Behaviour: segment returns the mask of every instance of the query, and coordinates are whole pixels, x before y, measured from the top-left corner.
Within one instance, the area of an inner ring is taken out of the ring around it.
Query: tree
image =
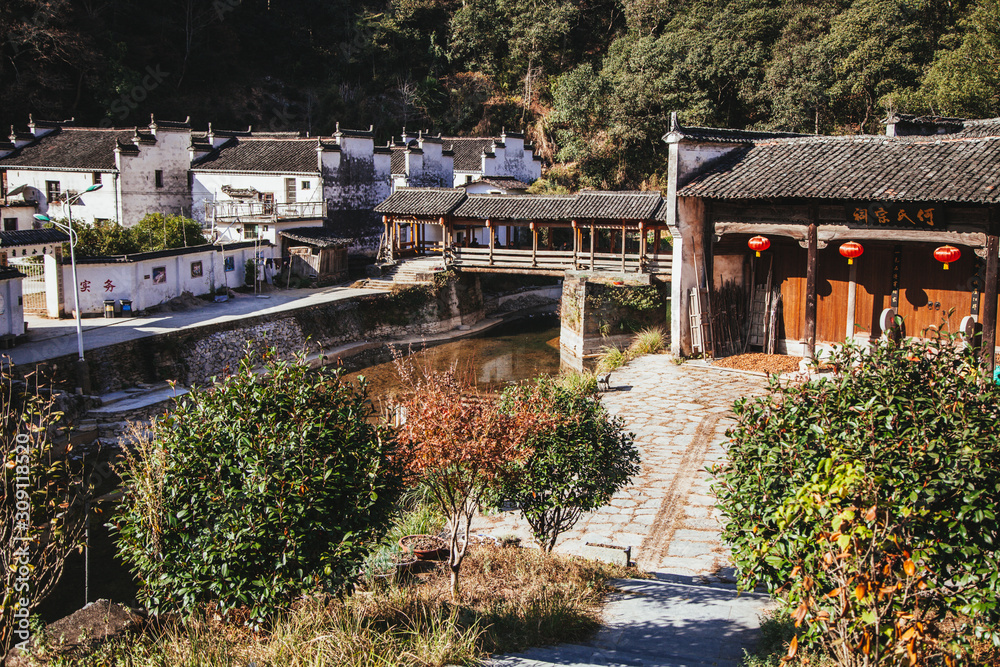
[[[64,449],[61,455],[54,446],[53,435],[63,415],[56,411],[54,395],[36,373],[28,377],[30,385],[14,380],[9,367],[0,367],[0,502],[0,565],[5,592],[0,600],[0,650],[5,654],[14,645],[21,644],[28,639],[28,613],[49,596],[62,575],[67,556],[80,545],[83,532],[83,498],[85,491],[79,478],[71,474]]]
[[[548,418],[535,410],[531,402],[521,398],[509,401],[503,410],[497,397],[481,393],[471,382],[462,380],[455,371],[420,371],[400,362],[397,367],[403,381],[414,390],[401,404],[405,420],[398,430],[398,440],[408,473],[425,484],[448,520],[452,600],[458,600],[460,569],[468,548],[472,520],[489,488],[512,463],[528,456],[527,442],[531,433],[548,422]]]
[[[639,453],[634,444],[634,436],[624,430],[624,424],[620,418],[610,416],[594,394],[560,386],[556,381],[542,377],[532,386],[513,387],[504,392],[502,405],[517,405],[522,402],[542,399],[545,411],[556,417],[550,427],[533,432],[526,443],[532,453],[525,459],[514,463],[504,476],[497,490],[497,498],[515,501],[530,526],[537,542],[548,554],[552,551],[559,535],[575,526],[583,511],[592,511],[608,503],[613,495],[627,484],[639,470]]]
[[[197,221],[180,215],[156,213],[146,214],[135,226],[128,229],[135,242],[142,252],[202,245],[208,242],[204,237],[202,227]]]
[[[140,598],[153,613],[194,609],[198,604],[216,602],[222,611],[246,607],[255,623],[263,621],[298,596],[319,591],[339,592],[351,581],[368,548],[387,531],[401,486],[391,432],[376,424],[363,382],[357,389],[334,373],[312,373],[301,356],[293,362],[278,361],[274,349],[264,354],[263,374],[256,373],[258,358],[248,353],[234,373],[207,390],[194,391],[177,405],[176,411],[153,423],[150,440],[139,439],[137,451],[129,455],[123,468],[124,498],[114,519],[119,549],[140,583]]]
[[[798,386],[772,384],[770,396],[736,402],[737,425],[730,431],[729,463],[714,469],[719,506],[725,515],[724,539],[730,544],[744,590],[762,583],[785,604],[799,628],[791,653],[801,646],[826,646],[843,665],[880,664],[894,655],[908,655],[912,666],[944,657],[946,663],[960,657],[969,636],[1000,639],[1000,531],[995,518],[1000,497],[1000,388],[982,372],[977,359],[945,335],[930,340],[880,341],[870,348],[844,346],[830,360],[840,375]],[[963,624],[950,635],[944,630],[951,619]]]
[[[139,252],[141,247],[131,230],[114,221],[95,221],[92,225],[78,223],[74,225],[78,240],[75,252],[82,256],[101,256],[129,254]]]
[[[945,47],[939,50],[921,85],[921,98],[934,113],[972,117],[994,117],[1000,114],[1000,0],[982,0],[975,5],[969,17],[960,23],[960,32],[948,36],[943,42]]]

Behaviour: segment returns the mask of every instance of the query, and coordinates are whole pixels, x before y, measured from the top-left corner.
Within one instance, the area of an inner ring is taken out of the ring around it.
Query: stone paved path
[[[612,597],[604,611],[604,628],[589,644],[538,648],[519,655],[497,657],[495,667],[521,667],[619,665],[678,667],[737,667],[745,649],[753,646],[758,628],[758,614],[769,604],[766,595],[736,594],[728,549],[721,543],[719,517],[706,467],[724,459],[725,430],[734,423],[731,407],[736,398],[765,392],[764,377],[709,367],[704,361],[675,364],[667,354],[642,357],[611,375],[612,391],[603,395],[604,404],[635,433],[643,468],[630,486],[615,495],[610,505],[583,517],[574,529],[560,537],[556,552],[623,561],[621,552],[589,546],[587,542],[633,546],[633,559],[641,569],[655,575],[654,581],[627,580],[616,582],[621,593]],[[515,533],[530,542],[530,531],[517,513],[481,518],[476,528],[492,534]]]
[[[642,570],[662,574],[705,577],[709,580],[731,581],[727,553],[719,538],[718,514],[710,490],[711,478],[704,468],[724,458],[725,430],[734,423],[731,411],[732,401],[741,396],[763,393],[767,383],[763,377],[709,367],[702,362],[674,363],[669,355],[654,355],[641,358],[611,374],[612,391],[603,394],[603,401],[611,413],[620,416],[635,435],[642,459],[640,474],[605,507],[583,516],[575,528],[559,537],[556,552],[594,557],[624,559],[620,552],[587,546],[586,542],[633,546],[632,558]],[[493,534],[514,533],[530,543],[530,533],[523,519],[515,512],[477,519],[476,530]]]

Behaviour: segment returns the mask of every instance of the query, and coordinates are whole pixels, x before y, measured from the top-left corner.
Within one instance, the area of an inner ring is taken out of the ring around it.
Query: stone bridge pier
[[[600,354],[603,348],[610,347],[625,348],[630,344],[638,332],[645,328],[660,327],[664,332],[665,339],[669,339],[670,327],[670,283],[657,280],[649,274],[618,274],[575,272],[565,273],[562,292],[560,346],[564,364],[582,370],[584,359]]]

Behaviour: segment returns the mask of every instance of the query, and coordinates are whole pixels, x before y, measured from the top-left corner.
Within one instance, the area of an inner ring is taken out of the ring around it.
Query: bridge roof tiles
[[[634,220],[651,220],[661,205],[662,198],[659,192],[652,191],[648,192],[626,191],[619,192],[599,191],[584,191],[576,195],[575,201],[570,210],[570,215],[577,219],[611,219]]]
[[[576,200],[574,195],[545,195],[537,196],[515,195],[478,195],[472,194],[453,211],[455,217],[498,220],[565,220],[571,218],[570,209]]]
[[[394,215],[431,216],[435,217],[450,214],[466,197],[465,190],[457,188],[405,188],[399,188],[387,199],[375,207],[375,213]]]

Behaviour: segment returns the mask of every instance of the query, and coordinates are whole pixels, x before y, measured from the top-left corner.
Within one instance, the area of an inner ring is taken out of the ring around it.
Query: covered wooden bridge
[[[521,195],[467,194],[464,189],[438,188],[400,188],[374,210],[382,214],[385,227],[380,249],[380,261],[390,261],[417,255],[441,254],[446,266],[458,266],[464,270],[559,275],[569,270],[670,275],[672,248],[666,226],[666,206],[659,192],[617,192],[587,191],[572,195]]]

